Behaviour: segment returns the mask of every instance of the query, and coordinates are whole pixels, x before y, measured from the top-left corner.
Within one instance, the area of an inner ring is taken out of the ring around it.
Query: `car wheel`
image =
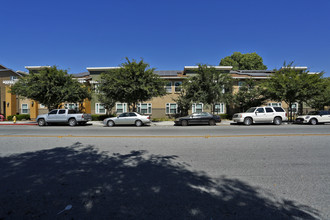
[[[46,124],[45,120],[43,119],[39,119],[38,121],[38,125],[41,126],[45,126]]]
[[[248,126],[252,124],[253,123],[252,118],[245,118],[244,120],[244,124]]]
[[[114,121],[110,120],[107,122],[107,126],[109,127],[113,127],[115,125]]]
[[[316,125],[317,124],[317,120],[313,118],[313,119],[310,120],[310,124],[312,125]]]
[[[138,120],[135,122],[135,124],[138,128],[139,127],[143,125],[142,121]]]
[[[182,126],[187,126],[188,125],[188,121],[186,120],[184,120],[181,122]]]
[[[273,123],[276,125],[281,125],[282,123],[282,119],[279,117],[275,117]]]
[[[77,123],[76,119],[72,118],[70,119],[69,120],[69,125],[73,127],[74,125],[75,127]]]
[[[212,126],[216,125],[216,124],[215,120],[211,119],[209,122],[209,125]]]

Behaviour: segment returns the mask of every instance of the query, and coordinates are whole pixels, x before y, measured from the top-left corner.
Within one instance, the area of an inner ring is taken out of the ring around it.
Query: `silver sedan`
[[[107,118],[103,120],[103,124],[109,127],[112,127],[116,125],[135,125],[138,127],[142,126],[143,125],[149,124],[151,123],[150,116],[144,116],[139,114],[135,112],[127,112],[121,114],[117,117],[115,117]]]

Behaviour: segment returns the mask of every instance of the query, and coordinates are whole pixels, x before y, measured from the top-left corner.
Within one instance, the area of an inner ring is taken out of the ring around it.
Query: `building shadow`
[[[271,195],[264,196],[259,193],[257,188],[237,179],[229,178],[225,176],[215,179],[202,172],[196,172],[188,169],[188,164],[179,163],[177,156],[150,155],[145,151],[133,151],[128,154],[118,154],[110,155],[106,152],[100,152],[93,146],[85,146],[78,142],[71,146],[56,148],[28,153],[18,154],[0,158],[0,219],[135,219],[151,220],[166,219],[214,219],[319,219],[318,211],[310,207],[288,200],[278,199]],[[62,210],[69,204],[72,205],[72,209],[56,214]]]

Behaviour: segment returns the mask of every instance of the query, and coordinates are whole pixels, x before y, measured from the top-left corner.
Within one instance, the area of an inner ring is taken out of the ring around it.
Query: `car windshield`
[[[250,108],[246,111],[246,113],[250,113],[254,112],[256,108],[254,107]]]
[[[319,115],[319,112],[317,111],[312,111],[308,112],[308,115]]]

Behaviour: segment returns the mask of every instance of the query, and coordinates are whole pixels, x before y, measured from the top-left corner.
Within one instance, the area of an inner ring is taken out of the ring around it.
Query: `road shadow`
[[[172,219],[214,219],[318,219],[318,211],[310,207],[288,200],[278,199],[271,195],[265,197],[258,192],[259,189],[237,179],[232,179],[225,176],[215,179],[202,172],[190,171],[187,164],[179,163],[177,156],[150,155],[145,151],[133,151],[128,154],[118,154],[110,155],[105,152],[100,152],[93,146],[85,146],[78,142],[71,146],[56,148],[28,153],[18,154],[0,158],[0,219],[141,219],[145,220]],[[70,204],[73,209],[56,214]]]

